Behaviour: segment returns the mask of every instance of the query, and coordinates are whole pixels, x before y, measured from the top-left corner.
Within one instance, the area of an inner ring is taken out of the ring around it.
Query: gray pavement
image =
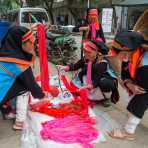
[[[126,97],[126,93],[121,87],[120,89],[121,97],[120,102],[116,105],[112,105],[111,107],[107,108],[97,105],[94,108],[94,110],[96,114],[98,123],[97,128],[101,129],[102,132],[106,133],[106,131],[108,131],[114,128],[120,127],[126,121],[127,117],[127,113],[125,108],[126,104],[127,104],[125,99]],[[142,124],[140,124],[137,130],[136,135],[137,139],[136,140],[132,142],[126,141],[116,140],[112,139],[106,135],[105,134],[106,142],[97,144],[96,143],[95,148],[141,148],[148,148],[148,139],[147,141],[148,133],[148,128],[146,127],[148,124],[148,119],[147,114],[146,114]],[[1,115],[0,118],[0,148],[20,148],[20,146],[21,132],[15,131],[14,132],[11,128],[12,124],[12,121],[5,120],[7,121],[2,120]],[[56,73],[56,70],[53,64],[49,64],[50,70],[50,71],[52,74]]]
[[[125,122],[127,118],[128,113],[127,115],[126,106],[128,101],[126,92],[120,87],[119,88],[121,97],[119,103],[108,108],[105,108],[101,106],[97,105],[94,108],[97,118],[97,128],[98,128],[104,133],[114,128],[121,127]],[[133,141],[134,142],[117,140],[112,139],[106,135],[105,134],[106,142],[97,144],[95,144],[95,148],[142,148],[148,148],[148,112],[147,112],[144,117],[144,118],[142,122],[138,127],[136,133],[137,140]],[[20,148],[21,134],[21,132],[15,131],[14,131],[11,129],[12,125],[12,121],[4,120],[6,121],[2,120],[1,114],[0,116],[0,148]],[[55,66],[53,64],[49,63],[49,70],[51,74],[55,74],[56,72]],[[35,70],[35,74],[38,74],[39,72],[38,66],[34,66],[38,68]],[[35,64],[38,65],[38,63]]]

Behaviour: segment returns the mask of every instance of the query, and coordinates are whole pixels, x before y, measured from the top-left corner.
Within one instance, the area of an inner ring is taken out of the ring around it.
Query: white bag
[[[103,96],[102,92],[98,86],[97,88],[95,88],[89,91],[89,93],[88,97],[90,100],[94,100],[99,101],[104,100],[104,96]]]
[[[93,101],[97,100],[96,101],[104,100],[105,99],[101,90],[98,86],[97,88],[95,88],[89,91],[88,98],[91,100],[95,100]],[[83,80],[84,86],[88,84],[87,83],[86,76],[83,76]]]

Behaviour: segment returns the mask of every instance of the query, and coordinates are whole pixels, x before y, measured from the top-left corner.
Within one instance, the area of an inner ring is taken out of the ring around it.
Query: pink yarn
[[[99,42],[103,42],[102,38],[96,38],[96,41]]]
[[[87,84],[92,84],[91,74],[92,70],[92,61],[89,61],[87,64]]]
[[[93,24],[90,24],[91,32],[91,40],[95,40],[96,38],[96,29],[95,24],[91,23]]]
[[[89,118],[82,118],[76,115],[72,116],[68,116],[64,118],[60,118],[49,121],[46,122],[42,124],[43,128],[40,133],[42,138],[44,139],[48,139],[67,144],[77,143],[81,144],[83,148],[94,148],[93,144],[90,144],[91,142],[97,138],[99,134],[98,131],[92,126],[96,123],[95,119]]]
[[[94,23],[90,24],[90,26],[91,30],[90,28],[91,32],[91,40],[94,40],[98,42],[103,42],[102,38],[98,37],[97,39],[96,36],[96,27]]]

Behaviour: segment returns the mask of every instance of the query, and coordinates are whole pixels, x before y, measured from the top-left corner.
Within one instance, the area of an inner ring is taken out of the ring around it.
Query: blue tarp
[[[1,42],[4,37],[6,34],[10,26],[9,22],[5,21],[0,21],[0,45],[1,47]]]

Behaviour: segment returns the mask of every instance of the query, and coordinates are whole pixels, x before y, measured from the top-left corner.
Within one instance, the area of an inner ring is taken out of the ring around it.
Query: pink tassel
[[[90,26],[91,30],[91,40],[95,40],[96,38],[96,29],[95,24],[91,24]]]
[[[96,38],[96,41],[99,42],[105,42],[101,39],[103,38]]]
[[[49,76],[48,65],[47,54],[46,47],[46,43],[45,30],[44,25],[39,25],[38,28],[37,33],[38,37],[39,49],[39,58],[40,64],[41,80],[41,86],[44,91],[49,91],[50,86],[49,83]]]
[[[92,67],[92,61],[89,61],[87,64],[87,84],[92,84],[91,74],[92,70],[91,71]]]

